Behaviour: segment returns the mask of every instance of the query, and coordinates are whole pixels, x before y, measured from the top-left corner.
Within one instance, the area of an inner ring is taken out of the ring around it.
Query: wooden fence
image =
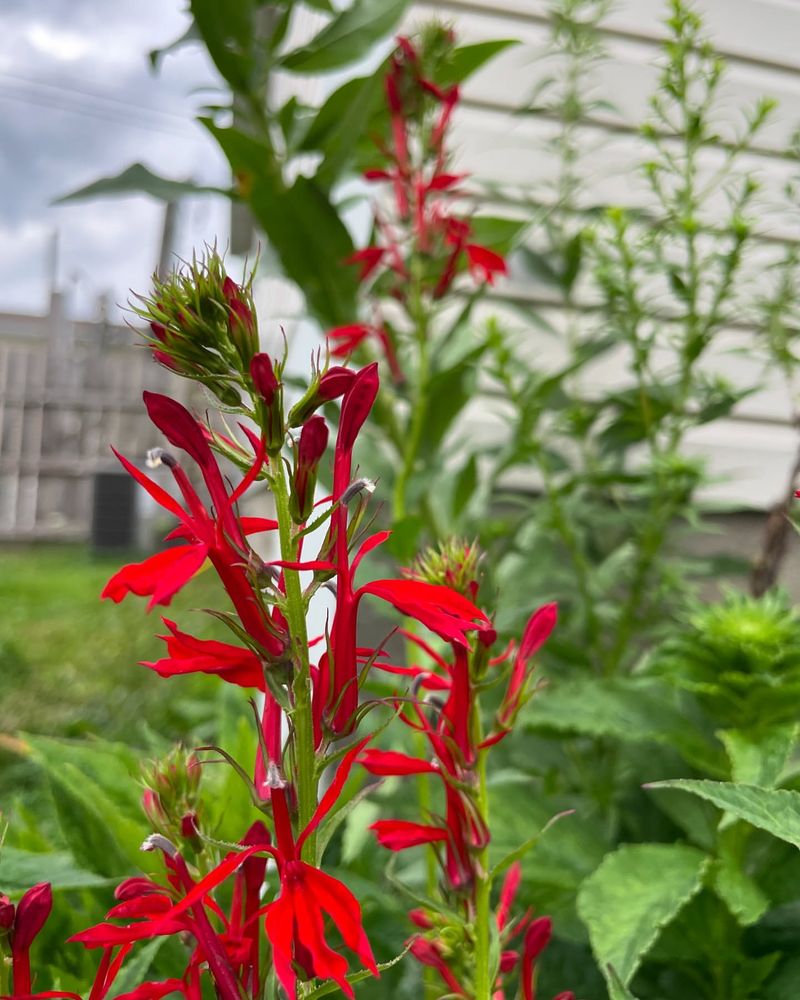
[[[55,294],[49,315],[41,317],[0,314],[0,540],[87,539],[91,526],[92,496],[95,473],[120,468],[110,451],[110,443],[138,461],[159,440],[142,406],[142,390],[146,388],[185,398],[188,386],[154,363],[132,329],[105,323],[71,322],[65,315],[63,297]]]

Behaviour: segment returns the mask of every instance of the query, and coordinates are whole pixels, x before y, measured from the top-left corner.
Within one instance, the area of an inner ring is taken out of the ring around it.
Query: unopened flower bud
[[[288,423],[291,428],[303,425],[314,413],[324,403],[341,397],[349,390],[356,376],[356,372],[341,366],[331,366],[322,375],[317,375],[304,395],[289,412]]]
[[[0,895],[0,934],[10,929],[13,924],[15,912],[15,906],[6,895]]]
[[[254,388],[259,398],[259,416],[266,438],[267,451],[272,455],[280,452],[285,436],[283,421],[283,407],[282,388],[271,359],[266,353],[257,353],[250,362],[250,374]]]
[[[17,906],[14,919],[12,948],[15,954],[28,951],[32,943],[43,927],[52,909],[52,889],[50,883],[43,882],[34,886],[24,894]]]
[[[290,501],[292,517],[299,524],[304,523],[313,509],[314,493],[319,463],[325,452],[328,441],[328,429],[324,419],[319,416],[313,416],[303,425],[297,450],[296,464]]]

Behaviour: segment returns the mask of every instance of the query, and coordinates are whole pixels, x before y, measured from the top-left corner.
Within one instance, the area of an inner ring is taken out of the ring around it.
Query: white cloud
[[[92,46],[87,37],[67,30],[54,28],[46,23],[36,22],[26,29],[23,36],[31,45],[35,49],[45,55],[60,61],[72,62],[84,56],[91,50]]]

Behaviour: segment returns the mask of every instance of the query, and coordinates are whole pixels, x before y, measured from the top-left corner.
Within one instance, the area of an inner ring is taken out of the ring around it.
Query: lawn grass
[[[204,716],[203,703],[214,699],[215,679],[200,677],[165,680],[138,663],[159,658],[165,646],[154,636],[163,629],[157,613],[146,614],[144,599],[129,597],[119,606],[98,597],[106,581],[129,557],[97,557],[81,546],[34,546],[0,548],[0,734],[7,736],[24,731],[73,736],[90,733],[137,744],[146,724],[166,736],[178,739]],[[188,630],[203,635],[213,631],[209,618],[189,609],[224,603],[213,574],[203,573],[175,598],[167,613]]]

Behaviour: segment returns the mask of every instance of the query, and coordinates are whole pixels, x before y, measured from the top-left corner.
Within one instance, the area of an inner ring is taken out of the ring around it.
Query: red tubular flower
[[[333,980],[347,997],[355,997],[352,988],[346,979],[348,964],[344,956],[330,948],[325,939],[325,920],[326,914],[338,929],[346,946],[356,954],[366,968],[375,976],[380,976],[362,922],[360,904],[341,882],[299,859],[303,843],[319,825],[339,797],[358,753],[364,748],[367,740],[362,740],[345,755],[330,787],[324,795],[308,824],[297,838],[293,836],[285,788],[272,786],[272,799],[277,845],[271,852],[277,863],[280,879],[280,891],[277,898],[259,911],[265,918],[265,930],[272,946],[275,974],[291,999],[297,997],[297,965],[303,968],[307,975]]]
[[[453,972],[443,958],[441,948],[437,943],[422,937],[415,937],[412,942],[410,948],[411,954],[422,964],[434,968],[448,987],[450,993],[460,996],[468,996],[467,992],[458,981]]]
[[[534,979],[534,973],[535,961],[548,944],[552,934],[552,923],[549,917],[541,917],[532,921],[525,933],[523,949],[521,973],[521,985],[524,1000],[535,1000]]]
[[[374,831],[379,843],[386,848],[396,852],[420,845],[448,841],[448,830],[442,827],[402,820],[380,820],[373,823],[369,828]]]
[[[548,638],[557,622],[557,604],[551,603],[541,607],[532,615],[527,624],[513,665],[508,687],[497,715],[497,719],[501,730],[507,730],[513,722],[524,700],[527,682],[530,675],[529,663],[532,658]]]
[[[261,661],[251,650],[215,640],[199,639],[179,630],[176,624],[164,617],[163,621],[170,634],[159,637],[166,642],[168,657],[152,662],[142,663],[163,677],[200,672],[216,675],[227,682],[243,687],[266,691]]]
[[[507,275],[507,267],[503,257],[485,247],[475,244],[467,243],[464,248],[467,255],[469,268],[475,280],[482,280],[493,286],[495,274]]]
[[[363,282],[369,277],[382,261],[385,251],[383,247],[371,246],[355,252],[345,259],[344,264],[356,264],[360,265],[359,281]]]

